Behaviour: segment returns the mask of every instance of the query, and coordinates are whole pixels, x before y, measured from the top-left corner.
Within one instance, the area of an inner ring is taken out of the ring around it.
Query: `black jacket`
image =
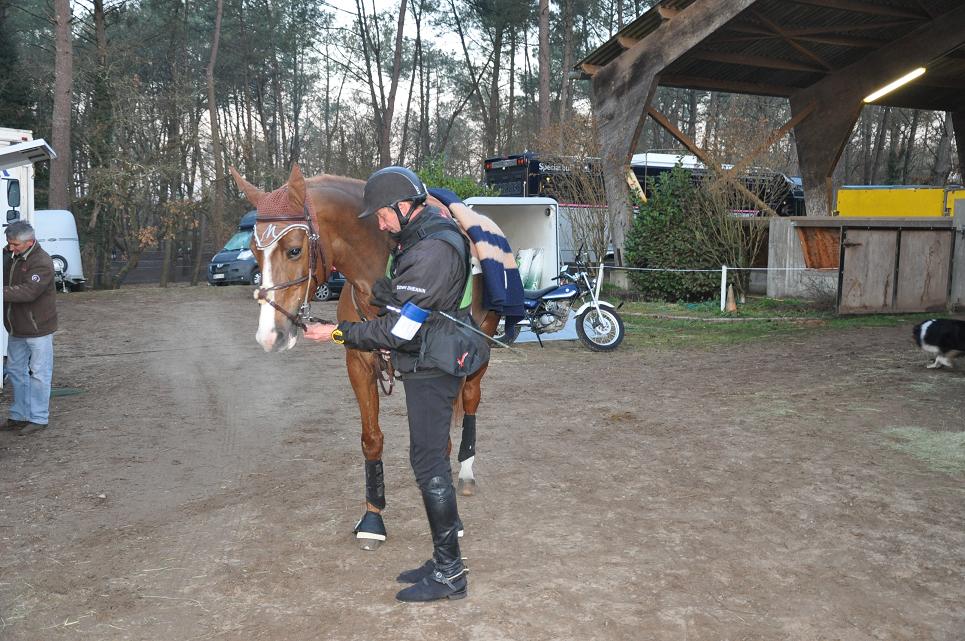
[[[455,222],[442,216],[438,209],[428,206],[401,231],[398,246],[391,260],[391,290],[401,304],[411,302],[424,310],[444,311],[472,325],[470,310],[458,310],[466,288],[469,245],[460,232]],[[399,313],[391,312],[362,323],[344,321],[339,324],[347,347],[364,350],[391,349],[396,370],[405,375],[437,375],[452,368],[447,366],[449,360],[457,360],[471,346],[473,353],[471,359],[476,358],[480,340],[488,361],[488,350],[483,339],[478,340],[469,332],[439,314],[431,314],[411,340],[406,341],[390,333],[399,319]],[[442,234],[449,234],[449,240],[441,238]],[[459,374],[458,368],[447,373]],[[455,249],[460,242],[463,251]],[[468,365],[463,358],[463,368]]]

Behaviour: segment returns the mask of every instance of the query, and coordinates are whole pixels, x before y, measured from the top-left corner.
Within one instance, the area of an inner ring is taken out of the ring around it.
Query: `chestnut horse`
[[[379,310],[369,302],[374,282],[385,275],[387,262],[393,243],[387,232],[379,231],[377,217],[357,218],[363,207],[364,181],[331,175],[318,176],[306,180],[297,165],[293,167],[287,184],[269,194],[256,188],[231,168],[235,182],[258,212],[251,246],[262,273],[262,286],[255,291],[255,298],[262,304],[256,339],[266,352],[290,350],[308,320],[309,300],[334,266],[345,276],[347,283],[338,301],[337,319],[357,321],[373,318]],[[381,353],[345,349],[349,378],[360,408],[362,428],[361,441],[365,461],[366,493],[365,512],[356,526],[356,536],[363,550],[376,550],[386,538],[382,512],[385,506],[382,468],[383,436],[379,423],[379,397],[377,381],[381,375],[391,381],[392,374]],[[472,468],[475,454],[475,414],[480,401],[480,383],[489,363],[466,380],[452,417],[455,423],[462,404],[463,428],[460,450],[459,492],[466,497],[476,492]],[[483,331],[492,336],[500,316],[480,309],[482,277],[473,276],[473,316]],[[442,205],[430,197],[432,204]]]

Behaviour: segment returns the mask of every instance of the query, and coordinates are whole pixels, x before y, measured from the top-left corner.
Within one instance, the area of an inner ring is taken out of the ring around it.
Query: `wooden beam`
[[[784,31],[787,35],[797,41],[809,43],[824,44],[853,48],[875,49],[887,44],[887,40],[868,38],[862,38],[851,36],[825,35],[797,35],[790,31]],[[721,43],[733,43],[748,44],[768,39],[778,39],[779,35],[761,31],[762,33],[747,33],[743,35],[720,37],[714,37],[712,41],[714,44]]]
[[[640,41],[639,39],[626,36],[617,36],[617,41],[620,46],[625,50],[630,49]]]
[[[730,169],[726,171],[736,178],[760,155],[785,136],[789,132],[811,114],[816,109],[813,102],[797,113],[786,123],[781,127],[775,130],[765,139],[761,145],[745,156]]]
[[[858,0],[792,0],[798,3],[864,14],[907,18],[915,20],[929,20],[929,15],[897,7],[871,3]]]
[[[751,13],[774,33],[778,35],[790,46],[806,57],[822,66],[826,71],[831,71],[832,67],[825,59],[803,46],[790,36],[778,25],[758,11],[752,9]]]
[[[755,95],[787,97],[797,88],[787,86],[748,82],[723,80],[712,78],[671,74],[661,74],[659,78],[659,83],[664,86],[671,86],[683,88],[725,92],[730,93],[745,93]]]
[[[929,62],[962,45],[965,32],[965,3],[958,4],[925,24],[916,24],[886,46],[869,52],[859,60],[794,93],[789,99],[793,114],[813,103],[817,106],[814,112],[795,129],[795,138],[807,202],[808,215],[826,215],[829,211],[827,204],[832,195],[829,185],[834,171],[862,109],[864,96],[914,67],[927,66]]]
[[[721,178],[730,183],[740,192],[750,199],[761,212],[765,212],[770,216],[777,216],[776,212],[745,186],[735,177],[728,172],[722,171],[720,166],[711,158],[691,139],[670,122],[665,116],[650,105],[646,112],[675,138],[703,162],[708,169],[714,169]]]
[[[838,22],[832,25],[792,28],[786,29],[786,33],[792,37],[800,38],[807,36],[839,36],[843,33],[849,33],[857,31],[873,31],[891,29],[897,27],[908,27],[910,23],[906,20],[892,20],[879,22],[866,22],[858,24],[847,24]],[[726,25],[726,30],[759,35],[772,35],[769,31],[755,24],[740,21],[736,21]]]
[[[887,44],[886,40],[870,38],[863,38],[852,36],[830,35],[802,35],[796,34],[792,31],[787,31],[788,35],[793,38],[800,41],[856,48],[866,48],[875,49]]]
[[[586,63],[579,65],[583,72],[591,78],[597,74],[602,68],[600,65],[595,65]]]
[[[771,57],[694,49],[689,53],[688,58],[746,66],[791,71],[799,71],[826,74],[828,70],[820,67]]]
[[[626,180],[626,170],[646,122],[646,111],[657,85],[655,77],[667,67],[758,0],[729,0],[725,3],[715,0],[693,0],[682,8],[676,18],[662,22],[636,46],[617,55],[593,76],[591,90],[594,116],[597,122],[607,199],[613,218],[611,236],[618,264],[622,265],[622,252],[627,227],[632,217]]]

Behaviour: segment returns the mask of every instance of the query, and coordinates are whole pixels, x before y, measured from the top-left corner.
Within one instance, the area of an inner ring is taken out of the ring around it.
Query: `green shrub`
[[[626,255],[631,267],[691,269],[719,269],[720,264],[711,264],[706,251],[696,240],[694,225],[704,194],[692,182],[691,173],[678,167],[660,176],[656,183],[652,197],[646,203],[638,203],[639,209],[628,232],[626,243]],[[719,289],[720,273],[630,272],[630,279],[645,299],[677,301],[699,301],[714,297]]]
[[[475,196],[499,196],[498,191],[480,183],[474,178],[467,176],[454,177],[446,175],[444,158],[437,156],[428,160],[424,166],[415,172],[429,188],[443,188],[451,190],[463,199]]]

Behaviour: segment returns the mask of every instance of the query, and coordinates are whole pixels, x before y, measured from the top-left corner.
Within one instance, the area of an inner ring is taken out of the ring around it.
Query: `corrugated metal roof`
[[[786,96],[862,59],[870,53],[887,47],[917,28],[962,5],[962,0],[759,0],[669,65],[660,74],[661,84],[669,86]],[[928,74],[920,81],[892,94],[879,104],[929,109],[961,109],[965,101],[965,36],[963,32],[960,46],[929,64]],[[620,43],[643,40],[660,28],[666,17],[692,5],[697,0],[663,0],[624,28],[578,63],[575,68],[586,73],[610,63],[626,50]]]

